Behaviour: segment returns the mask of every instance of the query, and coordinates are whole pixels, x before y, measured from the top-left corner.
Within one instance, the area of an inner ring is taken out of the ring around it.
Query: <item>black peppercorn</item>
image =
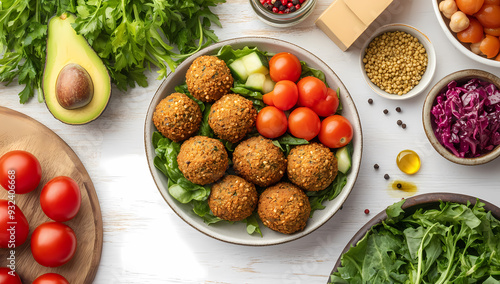
[[[402,121],[401,120],[397,120],[397,125],[401,126],[402,125]]]
[[[402,123],[404,124],[401,125],[403,129],[406,129],[407,125],[406,127],[406,124]]]
[[[379,169],[379,165],[378,164],[374,164],[374,168],[377,169]]]
[[[388,114],[389,111],[386,109],[384,109],[383,112],[384,114]]]
[[[268,11],[272,11],[273,5],[269,3],[265,2],[267,3],[263,3],[265,4],[263,5],[265,9],[270,10]]]
[[[292,0],[292,2],[294,6],[301,3],[300,2],[299,0],[298,0]]]
[[[390,177],[388,174],[385,174],[384,177],[384,179],[388,180]]]
[[[401,183],[397,183],[397,188],[399,189],[403,188],[402,187]]]
[[[282,6],[279,6],[278,10],[279,8],[279,11],[285,11],[286,8],[288,8],[284,5],[280,5]]]
[[[398,112],[401,112],[401,108],[400,107],[396,107],[396,109],[394,109]]]
[[[293,7],[289,8],[290,10],[290,12],[295,12],[296,10],[295,6],[291,6]]]
[[[368,101],[369,104],[372,104],[373,103],[373,99],[369,98]]]
[[[281,1],[277,0],[274,2],[274,7],[278,8],[282,5]]]

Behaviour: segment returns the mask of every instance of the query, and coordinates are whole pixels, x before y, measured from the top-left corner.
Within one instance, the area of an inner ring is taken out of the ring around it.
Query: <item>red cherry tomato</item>
[[[488,4],[493,5],[500,5],[500,0],[484,0],[484,2],[483,6]]]
[[[28,236],[29,232],[29,225],[27,220],[24,214],[14,202],[2,199],[0,199],[0,248],[14,248],[19,246],[23,244],[26,240]]]
[[[483,5],[479,11],[474,15],[484,28],[500,28],[500,5]]]
[[[335,114],[336,111],[339,105],[339,99],[337,95],[336,91],[330,88],[327,88],[327,97],[323,100],[322,100],[312,107],[313,111],[320,116],[325,117]]]
[[[294,136],[298,138],[302,138],[308,140],[308,141],[312,139],[317,136],[320,130],[321,124],[320,120],[318,116],[314,111],[309,108],[305,107],[299,107],[291,112],[288,119],[289,129],[290,133]]]
[[[1,267],[0,270],[0,283],[3,284],[22,284],[21,280],[18,274],[14,271],[9,268],[5,267]]]
[[[327,88],[324,82],[315,77],[309,76],[301,79],[297,84],[299,95],[298,102],[300,106],[308,107],[312,108],[322,100],[326,99],[327,93]]]
[[[494,36],[500,36],[500,28],[484,28],[484,33],[487,34]]]
[[[286,132],[287,128],[287,119],[285,113],[277,108],[273,106],[265,107],[258,113],[256,123],[256,127],[259,133],[263,136],[269,138],[274,138],[278,137],[282,135]]]
[[[25,151],[18,150],[14,150],[3,155],[0,159],[0,184],[4,189],[9,190],[14,189],[16,194],[24,194],[32,191],[36,189],[41,179],[42,173],[40,164],[34,155]]]
[[[483,28],[481,24],[480,24],[478,20],[472,17],[469,17],[470,23],[467,29],[458,33],[457,32],[457,37],[461,42],[468,43],[476,43],[480,42],[483,38]]]
[[[456,3],[459,9],[466,14],[471,15],[472,15],[478,11],[483,6],[484,0],[456,0]]]
[[[275,55],[270,59],[269,64],[269,68],[270,76],[273,81],[278,82],[282,80],[289,80],[295,82],[299,79],[302,71],[300,62],[296,56],[290,53],[283,52]]]
[[[31,237],[31,249],[34,259],[40,264],[47,267],[57,267],[69,262],[75,253],[77,245],[77,240],[74,231],[68,226],[62,223],[56,222],[47,222],[38,226],[34,231]]]
[[[69,220],[76,216],[80,208],[81,202],[81,195],[78,184],[71,178],[63,176],[52,178],[43,188],[40,197],[40,203],[43,211],[48,217],[55,221],[64,222]]]
[[[263,98],[264,102],[271,100],[272,103],[268,105],[273,105],[279,109],[284,111],[290,109],[297,103],[298,97],[298,92],[296,84],[294,82],[287,80],[283,80],[276,83],[274,88],[272,92],[265,94]]]
[[[48,274],[44,274],[35,279],[32,284],[69,284],[68,280],[62,276],[58,274],[54,273],[46,273]]]
[[[321,124],[321,129],[319,133],[319,139],[321,143],[330,148],[339,148],[344,146],[348,144],[352,140],[353,134],[353,128],[350,122],[344,117],[340,115],[334,115],[324,119]]]

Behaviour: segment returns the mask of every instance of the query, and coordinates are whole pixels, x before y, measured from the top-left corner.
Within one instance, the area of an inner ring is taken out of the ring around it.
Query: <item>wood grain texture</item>
[[[30,227],[30,235],[24,244],[15,249],[16,263],[16,270],[21,277],[24,283],[30,283],[41,274],[52,272],[61,274],[71,283],[92,283],[98,268],[101,255],[103,239],[102,218],[99,204],[93,184],[85,168],[71,148],[52,131],[33,119],[25,115],[0,106],[0,156],[11,150],[25,150],[36,156],[42,166],[42,178],[38,187],[32,192],[15,196],[16,203],[28,220]],[[56,268],[48,268],[37,263],[32,256],[29,244],[33,230],[39,225],[51,220],[45,215],[40,206],[39,197],[44,184],[56,176],[69,176],[78,183],[82,198],[81,208],[75,218],[64,223],[74,230],[77,238],[77,249],[73,258],[66,264]],[[10,249],[1,249],[1,254],[7,256],[0,259],[0,267],[8,264],[6,259]],[[0,198],[7,198],[6,190],[0,190]]]
[[[305,48],[326,62],[345,84],[356,104],[360,115],[364,138],[362,164],[356,184],[340,212],[319,229],[304,238],[281,245],[257,248],[232,245],[212,239],[190,227],[173,212],[158,192],[149,171],[145,156],[143,136],[146,111],[156,90],[161,83],[154,70],[147,73],[149,86],[121,92],[115,88],[107,109],[99,119],[87,125],[77,126],[66,125],[54,119],[45,106],[34,99],[24,105],[19,104],[18,94],[24,86],[0,84],[0,105],[25,113],[47,126],[69,144],[84,164],[96,188],[103,215],[104,243],[101,261],[94,283],[100,284],[191,283],[249,283],[324,284],[343,248],[357,231],[378,212],[405,196],[389,189],[389,183],[397,178],[417,184],[417,194],[445,191],[473,195],[500,206],[499,182],[500,158],[483,166],[467,167],[456,165],[444,159],[432,148],[423,131],[421,115],[425,94],[403,102],[388,101],[374,94],[363,80],[359,64],[360,46],[377,27],[389,23],[405,23],[414,26],[429,36],[435,47],[438,60],[433,84],[446,75],[462,69],[473,68],[481,69],[499,75],[498,68],[484,66],[464,56],[449,43],[437,22],[430,0],[395,0],[389,8],[348,51],[343,52],[314,25],[314,21],[333,0],[319,0],[313,14],[298,26],[284,29],[267,26],[256,18],[247,0],[229,0],[211,9],[220,16],[222,28],[215,28],[216,35],[222,40],[245,36],[265,36],[285,40]],[[399,171],[395,162],[396,155],[403,149],[413,149],[421,156],[422,166],[418,173],[408,176]],[[404,130],[395,123],[399,118],[409,126]],[[382,177],[386,172],[391,176],[389,182]],[[377,162],[381,168],[376,171],[372,166]],[[398,106],[402,108],[401,114],[393,110]],[[368,98],[375,100],[372,105],[367,103]],[[384,109],[390,110],[387,115],[382,114]],[[369,209],[371,213],[365,214],[364,209]]]

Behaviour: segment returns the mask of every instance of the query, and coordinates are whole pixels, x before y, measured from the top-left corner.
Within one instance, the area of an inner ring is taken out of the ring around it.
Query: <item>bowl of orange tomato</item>
[[[433,3],[434,10],[440,25],[447,37],[456,48],[472,59],[484,64],[496,67],[500,67],[500,0],[434,0]]]

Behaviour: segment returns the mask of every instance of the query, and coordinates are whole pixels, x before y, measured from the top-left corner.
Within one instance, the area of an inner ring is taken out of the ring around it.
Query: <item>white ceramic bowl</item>
[[[330,69],[328,65],[311,53],[296,45],[280,40],[261,37],[244,37],[219,42],[204,49],[194,54],[177,67],[176,71],[170,74],[162,83],[153,97],[146,116],[145,125],[145,146],[148,164],[154,180],[162,196],[175,213],[186,222],[196,229],[205,234],[216,239],[235,244],[258,246],[270,245],[283,243],[300,238],[312,232],[324,224],[339,210],[353,188],[360,168],[362,151],[362,132],[358,112],[352,99],[344,85],[337,75]],[[322,70],[325,74],[327,82],[332,89],[340,88],[340,99],[343,106],[342,114],[352,123],[354,130],[353,142],[354,148],[352,159],[352,167],[347,178],[347,183],[338,197],[331,201],[325,201],[326,208],[315,212],[313,218],[309,219],[307,225],[303,231],[288,235],[275,232],[260,224],[263,235],[248,235],[245,228],[245,224],[239,222],[232,224],[222,222],[209,226],[205,224],[201,218],[193,213],[190,206],[179,202],[170,196],[167,189],[167,177],[154,167],[155,150],[151,142],[152,134],[156,129],[152,122],[153,113],[156,106],[161,99],[174,92],[174,86],[184,83],[186,71],[195,58],[207,54],[215,54],[224,45],[230,45],[234,48],[242,48],[246,46],[255,46],[264,51],[273,52],[289,52],[294,54],[301,60],[307,62],[309,66]]]
[[[460,42],[457,38],[456,34],[450,30],[449,25],[450,20],[443,15],[439,9],[439,3],[443,0],[432,0],[434,11],[438,21],[444,33],[453,45],[455,47],[468,57],[478,62],[488,65],[496,67],[500,67],[500,61],[498,61],[481,56],[474,53],[470,50],[470,44]]]
[[[422,93],[430,83],[434,74],[436,66],[436,57],[434,48],[429,38],[419,30],[409,25],[395,23],[397,24],[391,24],[385,25],[377,29],[364,44],[361,50],[360,61],[361,71],[366,82],[373,91],[384,98],[395,100],[403,100],[408,99]],[[407,93],[402,95],[391,94],[386,92],[371,82],[366,73],[364,68],[363,57],[364,59],[366,49],[373,39],[386,32],[392,32],[395,31],[401,31],[410,34],[419,40],[426,50],[428,58],[428,62],[426,70],[421,79],[418,85]]]

